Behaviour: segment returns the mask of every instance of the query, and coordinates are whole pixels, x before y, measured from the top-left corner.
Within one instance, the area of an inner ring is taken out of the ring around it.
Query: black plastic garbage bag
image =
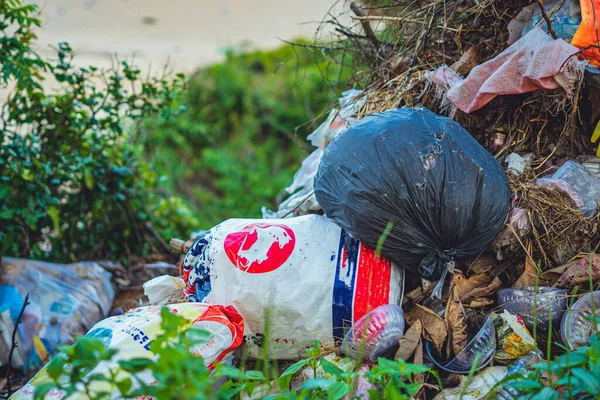
[[[426,109],[403,108],[373,115],[365,118],[332,141],[325,151],[314,182],[316,197],[326,214],[354,237],[373,247],[382,239],[381,253],[398,264],[427,278],[437,278],[450,260],[460,261],[475,255],[490,244],[506,220],[510,201],[510,191],[506,175],[499,163],[463,128],[453,120],[437,115]],[[390,234],[382,237],[387,226]]]

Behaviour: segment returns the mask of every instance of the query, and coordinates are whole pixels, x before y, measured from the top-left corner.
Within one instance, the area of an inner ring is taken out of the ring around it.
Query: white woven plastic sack
[[[369,310],[383,304],[399,303],[403,284],[403,271],[386,259],[377,257],[374,250],[349,237],[327,217],[315,215],[285,219],[230,219],[208,231],[198,238],[185,257],[184,266],[185,294],[192,300],[234,306],[244,318],[247,350],[251,356],[257,356],[264,338],[263,334],[266,323],[269,328],[268,347],[271,358],[292,359],[305,356],[304,349],[318,339],[322,345],[333,345],[337,339],[343,338],[344,330],[358,320]]]
[[[123,315],[111,317],[97,323],[85,336],[101,340],[106,347],[117,351],[111,360],[100,362],[95,368],[88,372],[88,376],[97,375],[109,376],[114,373],[118,380],[131,375],[119,366],[119,362],[134,359],[156,359],[156,355],[152,352],[150,344],[162,333],[161,322],[161,306],[133,308]],[[243,321],[238,312],[232,307],[194,303],[180,303],[166,306],[171,312],[183,317],[190,322],[186,329],[196,328],[204,330],[210,335],[206,342],[200,343],[189,349],[192,354],[203,358],[208,368],[212,368],[215,362],[225,360],[242,343]],[[32,400],[37,387],[53,382],[47,371],[47,363],[30,381],[11,397],[11,400]],[[94,397],[114,400],[121,398],[116,388],[106,381],[97,379],[86,388]],[[85,393],[79,392],[69,395],[58,387],[50,390],[44,398],[59,399],[68,398],[74,400],[90,399]],[[138,380],[147,385],[153,385],[156,380],[151,371],[145,370],[132,379],[134,389],[139,388]],[[143,396],[136,399],[152,400],[151,396]],[[106,397],[101,397],[99,393],[112,393]]]

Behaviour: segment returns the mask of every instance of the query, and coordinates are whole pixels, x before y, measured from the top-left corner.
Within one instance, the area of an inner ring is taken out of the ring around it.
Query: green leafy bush
[[[286,45],[273,51],[244,53],[227,51],[224,63],[199,70],[189,81],[185,93],[174,104],[172,110],[179,113],[177,118],[159,116],[146,120],[140,132],[140,139],[155,171],[164,177],[160,185],[170,195],[182,195],[199,219],[199,228],[208,228],[230,217],[256,217],[260,215],[260,205],[275,207],[276,198],[291,181],[295,171],[310,149],[303,138],[318,124],[320,114],[328,109],[338,96],[338,90],[330,85],[338,84],[339,89],[344,90],[347,84],[345,70],[340,67],[333,68],[331,63],[308,49]]]
[[[126,132],[125,125],[135,126],[142,118],[169,111],[169,106],[183,87],[183,76],[179,75],[170,80],[141,80],[139,71],[125,63],[111,71],[100,71],[94,67],[77,68],[72,65],[73,53],[68,44],[62,42],[57,49],[57,60],[43,61],[30,47],[35,36],[31,29],[40,24],[32,15],[37,8],[32,5],[23,6],[21,0],[11,0],[0,4],[0,32],[2,36],[0,83],[4,89],[10,84],[13,89],[2,109],[0,125],[0,235],[2,254],[36,258],[51,258],[54,262],[99,258],[118,258],[155,250],[153,236],[147,232],[152,210],[150,206],[155,203],[152,191],[156,182],[156,176]],[[43,75],[58,81],[59,89],[51,92],[42,87]]]
[[[261,205],[274,206],[275,198],[288,183],[304,154],[294,128],[318,116],[337,95],[322,79],[322,71],[328,71],[326,62],[306,50],[299,54],[289,45],[273,51],[244,54],[228,52],[224,63],[200,70],[188,82],[181,74],[169,79],[141,79],[139,70],[125,63],[112,70],[101,71],[94,67],[78,68],[73,65],[73,52],[67,43],[61,43],[56,50],[56,60],[43,60],[30,48],[35,40],[34,28],[39,26],[35,5],[23,5],[23,0],[11,0],[0,3],[0,88],[13,88],[0,118],[0,237],[2,254],[52,260],[56,262],[100,258],[119,259],[163,250],[150,227],[151,223],[165,238],[188,235],[192,229],[207,228],[229,217],[258,216]],[[44,76],[58,82],[59,88],[50,92],[43,85]],[[306,123],[297,133],[302,139],[311,126]]]

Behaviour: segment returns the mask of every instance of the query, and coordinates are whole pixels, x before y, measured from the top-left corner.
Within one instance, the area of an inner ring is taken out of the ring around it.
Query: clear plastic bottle
[[[542,354],[541,351],[536,349],[524,356],[517,359],[513,364],[509,366],[507,376],[510,376],[516,374],[521,374],[524,378],[530,375],[532,371],[529,367],[530,364],[542,358]],[[503,384],[500,391],[496,395],[498,400],[515,400],[520,396],[521,391],[511,386],[511,380]]]

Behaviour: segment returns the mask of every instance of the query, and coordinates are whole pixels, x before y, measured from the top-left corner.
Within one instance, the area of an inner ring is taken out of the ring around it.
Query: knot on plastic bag
[[[452,249],[443,250],[437,249],[432,250],[421,262],[419,266],[419,273],[423,278],[430,279],[437,279],[446,268],[449,263],[453,260],[457,252],[453,247]]]

